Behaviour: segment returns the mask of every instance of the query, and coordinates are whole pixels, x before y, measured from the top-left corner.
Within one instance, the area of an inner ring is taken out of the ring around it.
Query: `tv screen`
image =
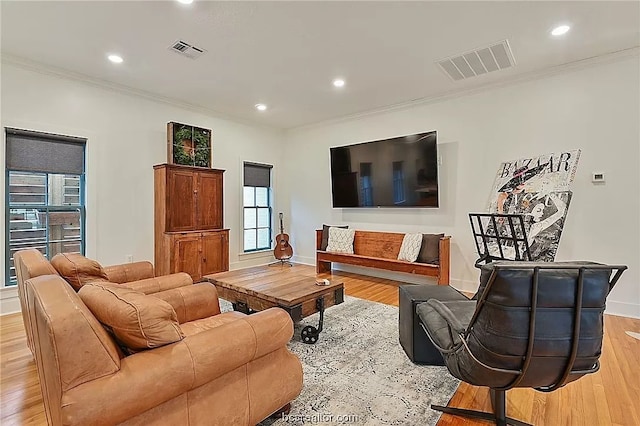
[[[359,207],[439,207],[438,186],[438,164],[436,131],[423,133],[339,147],[330,148],[331,164],[332,198],[334,208]]]

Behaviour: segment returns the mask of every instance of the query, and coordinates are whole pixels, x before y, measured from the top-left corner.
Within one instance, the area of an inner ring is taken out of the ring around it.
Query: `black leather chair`
[[[506,390],[516,387],[529,387],[546,392],[555,390],[585,375],[598,371],[603,337],[603,318],[606,297],[627,267],[596,264],[588,262],[537,263],[528,262],[495,262],[481,267],[481,284],[475,300],[463,301],[441,301],[434,299],[418,305],[416,309],[427,335],[442,354],[449,372],[457,378],[473,385],[490,387],[494,414],[432,405],[433,409],[451,414],[494,421],[499,425],[527,425],[522,422],[506,416]]]

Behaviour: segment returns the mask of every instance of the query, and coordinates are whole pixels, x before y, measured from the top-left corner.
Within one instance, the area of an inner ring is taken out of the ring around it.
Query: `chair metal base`
[[[495,390],[491,389],[491,397],[494,413],[489,413],[480,411],[449,407],[435,405],[431,405],[432,409],[448,414],[455,415],[467,418],[487,420],[493,422],[499,426],[513,425],[514,426],[533,426],[529,424],[506,416],[506,396],[504,391]]]
[[[268,266],[280,265],[281,266],[287,265],[291,267],[293,266],[292,261],[291,263],[289,259],[282,259],[278,260],[269,264]]]

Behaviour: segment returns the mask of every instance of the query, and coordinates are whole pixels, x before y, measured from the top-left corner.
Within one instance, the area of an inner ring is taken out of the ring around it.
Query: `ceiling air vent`
[[[187,57],[191,59],[196,59],[206,52],[206,50],[193,46],[181,40],[178,40],[169,47],[169,49],[179,54]]]
[[[496,43],[438,61],[438,65],[443,69],[448,76],[457,81],[500,70],[514,66],[515,62],[511,49],[507,40]]]

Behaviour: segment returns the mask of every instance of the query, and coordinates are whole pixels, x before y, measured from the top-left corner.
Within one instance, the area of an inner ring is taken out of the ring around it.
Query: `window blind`
[[[66,174],[74,174],[79,175],[84,173],[84,150],[87,139],[16,129],[6,127],[6,166],[9,170]]]
[[[269,165],[245,162],[244,165],[244,186],[265,187],[270,187],[271,185],[270,173],[273,166]]]

